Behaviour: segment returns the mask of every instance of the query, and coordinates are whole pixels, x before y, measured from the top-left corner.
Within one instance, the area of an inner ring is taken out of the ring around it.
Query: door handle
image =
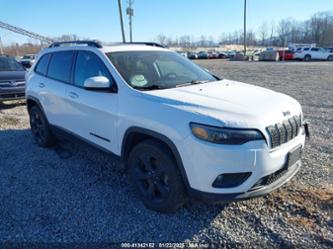
[[[74,92],[70,92],[69,95],[70,98],[75,99],[79,97],[79,95],[78,94]]]
[[[43,83],[39,83],[39,87],[42,88],[46,87],[45,86],[45,84]]]

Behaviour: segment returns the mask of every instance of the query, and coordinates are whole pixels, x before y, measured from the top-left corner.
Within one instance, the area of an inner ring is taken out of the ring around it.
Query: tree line
[[[326,12],[319,12],[315,14],[309,19],[305,21],[297,21],[291,18],[282,19],[277,24],[273,22],[269,23],[265,22],[260,25],[255,31],[249,29],[246,33],[247,41],[247,45],[262,46],[285,46],[291,43],[316,43],[317,46],[329,47],[333,47],[333,14],[330,10]],[[242,29],[235,32],[223,33],[216,39],[212,36],[208,37],[203,35],[198,38],[195,38],[190,35],[185,35],[175,38],[170,37],[163,34],[158,35],[154,40],[164,45],[188,48],[201,47],[212,47],[220,45],[237,44],[243,44],[244,38],[244,33]]]

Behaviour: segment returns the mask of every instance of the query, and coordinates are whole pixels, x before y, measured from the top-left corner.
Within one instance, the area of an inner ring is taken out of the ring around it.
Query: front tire
[[[305,61],[309,62],[310,60],[311,62],[311,55],[305,55],[304,60]]]
[[[333,55],[329,55],[327,59],[329,61],[333,61]]]
[[[54,136],[53,135],[50,130],[49,125],[46,118],[40,108],[36,106],[34,106],[30,109],[29,114],[31,130],[33,134],[35,140],[39,146],[44,147],[48,147],[54,144],[55,140]]]
[[[165,144],[153,139],[149,139],[137,144],[130,153],[128,161],[128,170],[129,176],[135,191],[138,196],[143,202],[146,207],[155,211],[167,213],[174,212],[186,203],[187,198],[184,184],[176,163],[170,149]]]

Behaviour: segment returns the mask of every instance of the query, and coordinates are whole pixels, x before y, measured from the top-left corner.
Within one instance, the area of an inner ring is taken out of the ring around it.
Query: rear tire
[[[137,144],[130,153],[128,160],[128,173],[135,192],[147,208],[160,212],[169,213],[174,212],[185,204],[187,200],[187,197],[184,184],[176,163],[170,149],[165,144],[153,139],[149,139]]]
[[[54,144],[55,143],[55,139],[53,135],[50,130],[48,122],[44,114],[40,109],[38,106],[33,106],[29,111],[30,124],[32,133],[33,133],[34,138],[38,145],[42,147],[48,147]]]
[[[309,62],[310,60],[311,62],[311,55],[305,55],[304,60],[305,61]]]
[[[329,61],[333,61],[333,55],[329,55],[327,59]]]

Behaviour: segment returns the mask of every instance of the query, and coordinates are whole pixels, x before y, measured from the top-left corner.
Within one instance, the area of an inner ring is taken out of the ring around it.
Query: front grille
[[[15,81],[0,81],[0,87],[16,87],[25,85],[25,81],[17,81],[13,80]]]
[[[296,137],[299,133],[301,126],[301,115],[297,116],[294,116],[283,122],[269,126],[266,128],[269,134],[271,143],[271,147],[274,148],[287,142],[291,140]]]
[[[25,93],[16,93],[14,94],[0,94],[0,99],[12,99],[21,98],[25,97]]]

